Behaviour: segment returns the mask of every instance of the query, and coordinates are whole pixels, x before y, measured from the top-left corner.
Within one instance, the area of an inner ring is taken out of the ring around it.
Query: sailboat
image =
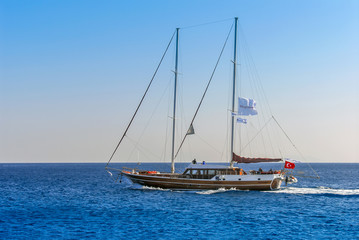
[[[234,129],[237,122],[242,123],[246,123],[247,119],[242,116],[257,116],[256,103],[254,99],[242,97],[237,97],[235,92],[237,76],[236,68],[237,64],[237,40],[238,18],[235,18],[231,30],[234,24],[233,67],[233,80],[230,115],[230,152],[227,164],[208,164],[204,161],[199,161],[193,160],[182,173],[175,172],[175,161],[186,137],[194,133],[193,124],[199,109],[203,101],[212,78],[209,81],[192,120],[184,137],[176,152],[175,145],[176,113],[176,104],[178,69],[178,52],[179,32],[180,28],[177,28],[164,54],[165,55],[172,40],[176,35],[175,41],[176,47],[175,57],[174,84],[172,123],[171,167],[171,172],[162,172],[154,170],[142,170],[125,168],[121,169],[110,167],[109,165],[127,133],[150,87],[158,69],[158,67],[125,131],[106,165],[106,169],[112,176],[115,171],[117,175],[117,179],[122,176],[126,177],[134,183],[145,186],[165,189],[180,190],[200,190],[223,189],[254,190],[274,190],[281,187],[282,182],[289,183],[297,182],[297,179],[291,174],[295,164],[283,158],[251,157],[243,157],[234,153]],[[244,170],[241,164],[256,163],[270,163],[277,162],[283,163],[281,169],[264,171],[260,168],[257,170]],[[159,65],[162,63],[163,56]]]

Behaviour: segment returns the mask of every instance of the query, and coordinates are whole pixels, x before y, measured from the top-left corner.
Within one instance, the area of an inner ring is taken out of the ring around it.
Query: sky
[[[1,0],[0,5],[0,162],[14,163],[49,162],[107,162],[139,101],[175,28],[239,17],[239,21],[275,116],[309,162],[359,162],[359,0],[287,0],[185,1],[80,1],[23,1]],[[206,65],[213,66],[213,61],[208,52],[210,41],[194,42],[198,45],[181,52],[180,62],[193,51],[199,51],[190,64],[200,63],[199,69]],[[231,23],[227,21],[214,24],[212,29],[221,32],[210,36],[212,43],[222,43]],[[184,46],[192,42],[184,37]],[[190,27],[188,35],[196,35]],[[191,68],[182,62],[180,67]],[[174,53],[174,48],[170,49],[170,58]],[[171,78],[174,74],[163,72]]]

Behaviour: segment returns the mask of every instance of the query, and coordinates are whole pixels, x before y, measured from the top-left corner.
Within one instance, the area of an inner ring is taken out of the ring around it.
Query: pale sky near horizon
[[[253,57],[270,100],[272,109],[301,152],[311,162],[359,162],[359,0],[284,0],[268,1],[264,0],[246,1],[122,1],[18,1],[2,0],[0,4],[0,162],[102,162],[106,163],[134,110],[175,28],[231,18],[238,16]],[[204,65],[213,66],[213,62],[206,58],[206,52],[202,52]],[[223,35],[218,34],[218,41],[222,43]]]

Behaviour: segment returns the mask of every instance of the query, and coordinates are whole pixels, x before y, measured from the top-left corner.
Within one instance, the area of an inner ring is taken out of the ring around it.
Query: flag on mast
[[[190,135],[195,134],[195,132],[192,124],[191,124],[186,134],[186,135]]]
[[[251,99],[240,97],[238,99],[238,115],[247,116],[253,115],[257,115],[258,113],[256,109],[255,110],[256,104],[256,103],[254,99]]]
[[[240,123],[247,124],[247,119],[239,118],[237,118],[237,123]]]
[[[285,165],[284,168],[289,169],[294,169],[295,168],[295,164],[291,162],[287,161],[285,161]]]

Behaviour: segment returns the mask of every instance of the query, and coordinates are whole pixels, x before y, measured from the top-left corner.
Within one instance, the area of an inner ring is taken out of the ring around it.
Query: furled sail
[[[251,163],[268,162],[279,162],[283,160],[280,158],[248,158],[239,156],[234,153],[233,154],[233,161],[239,163]]]
[[[255,110],[256,104],[256,103],[254,99],[250,99],[241,97],[239,97],[238,111],[238,115],[246,116],[253,115],[257,115],[258,113],[256,109]]]

